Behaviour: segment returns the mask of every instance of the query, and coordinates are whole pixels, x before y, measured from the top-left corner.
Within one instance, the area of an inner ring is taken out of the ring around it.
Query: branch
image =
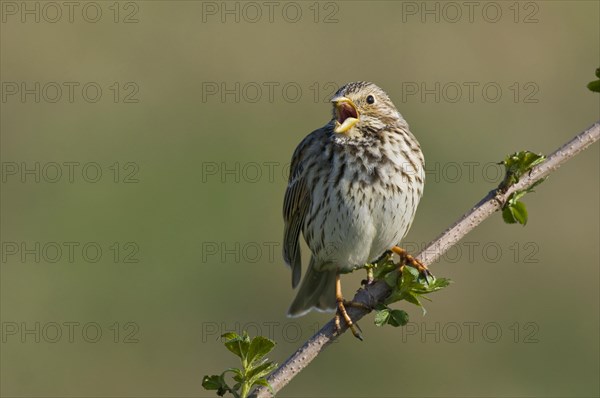
[[[450,248],[492,214],[501,209],[506,201],[513,192],[524,190],[556,170],[564,163],[574,157],[600,138],[600,120],[575,137],[553,153],[543,162],[534,168],[526,175],[504,192],[493,190],[467,213],[432,242],[415,257],[425,264],[432,264]],[[333,320],[331,320],[270,375],[267,380],[273,388],[273,393],[277,393],[286,385],[303,369],[326,347],[348,329],[343,321],[340,332],[336,334]],[[367,305],[372,308],[378,303],[383,301],[391,291],[385,281],[379,281],[358,291],[353,300]],[[350,307],[347,312],[355,323],[369,312],[360,308]],[[258,398],[272,396],[271,392],[264,386],[254,391],[252,397]]]

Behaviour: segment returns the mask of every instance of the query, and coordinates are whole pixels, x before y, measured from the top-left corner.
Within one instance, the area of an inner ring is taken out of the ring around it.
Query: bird
[[[357,338],[363,339],[344,308],[352,303],[343,299],[340,276],[366,264],[370,264],[391,251],[415,260],[398,246],[410,228],[423,193],[425,178],[425,163],[420,144],[410,131],[407,123],[390,98],[380,87],[371,82],[359,81],[343,85],[331,98],[333,109],[331,120],[322,127],[308,134],[293,151],[283,206],[284,229],[283,238],[283,257],[292,274],[292,288],[296,288],[300,282],[302,271],[300,232],[312,254],[299,290],[288,311],[290,317],[302,316],[311,310],[336,312],[336,329],[341,316]],[[423,264],[417,264],[422,272],[427,270]]]

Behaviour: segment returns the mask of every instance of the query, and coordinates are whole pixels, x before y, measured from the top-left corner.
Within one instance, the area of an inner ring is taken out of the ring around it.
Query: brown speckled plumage
[[[372,83],[357,82],[345,85],[334,95],[334,99],[343,98],[351,100],[356,111],[358,121],[346,132],[333,132],[346,115],[340,116],[334,107],[333,119],[323,127],[309,134],[297,147],[292,157],[289,182],[285,195],[283,213],[285,222],[283,255],[286,262],[292,269],[292,286],[297,287],[301,276],[301,262],[299,239],[301,231],[312,254],[309,266],[299,291],[288,312],[292,316],[299,316],[314,308],[321,310],[333,310],[337,306],[334,292],[335,274],[349,272],[356,266],[372,262],[401,241],[410,227],[423,191],[425,174],[423,156],[418,142],[410,132],[407,124],[384,91]]]

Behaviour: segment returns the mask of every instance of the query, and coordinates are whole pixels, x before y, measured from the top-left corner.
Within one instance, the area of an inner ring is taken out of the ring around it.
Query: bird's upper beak
[[[359,113],[356,106],[349,98],[345,97],[336,97],[331,100],[334,104],[335,108],[335,112],[336,118],[334,132],[339,133],[345,133],[353,127],[359,120]]]

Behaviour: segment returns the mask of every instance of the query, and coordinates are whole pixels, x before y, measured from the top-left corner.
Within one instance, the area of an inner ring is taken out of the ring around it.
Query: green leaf
[[[223,335],[227,340],[224,344],[227,349],[239,357],[242,361],[246,361],[247,356],[249,351],[250,341],[248,335],[244,332],[244,336],[240,336],[234,333],[227,333]]]
[[[259,361],[275,347],[275,343],[271,340],[262,336],[257,336],[253,338],[249,346],[247,358],[249,364]]]
[[[383,326],[388,323],[388,321],[390,317],[390,309],[386,307],[382,308],[384,309],[378,310],[376,308],[375,320],[375,322],[374,320],[376,326]]]
[[[419,272],[416,268],[409,266],[405,266],[403,269],[402,276],[403,278],[407,278],[407,281],[412,281],[419,277]]]
[[[231,389],[226,383],[224,377],[225,372],[220,375],[204,376],[202,383],[203,388],[207,390],[217,390],[217,395],[222,396],[226,394],[224,393],[231,392],[234,396],[238,396],[237,395],[234,390]]]
[[[222,373],[224,374],[230,372],[234,374],[233,377],[234,381],[238,382],[238,383],[242,381],[244,377],[242,370],[235,368],[229,368]]]
[[[391,287],[393,287],[398,284],[398,282],[399,274],[394,272],[390,272],[383,278],[387,285]]]
[[[404,295],[404,300],[408,301],[408,302],[420,307],[422,307],[422,305],[418,298],[418,296],[413,293],[409,292]]]
[[[510,206],[505,206],[502,211],[502,215],[504,222],[508,224],[512,224],[517,223],[517,221],[514,216],[512,212],[512,210]]]
[[[221,335],[221,338],[228,340],[240,339],[243,338],[236,333],[234,332],[229,332]]]
[[[388,322],[391,325],[395,327],[402,326],[404,326],[408,323],[409,317],[407,312],[402,310],[394,309],[394,310],[390,311],[389,315],[390,314]]]
[[[510,207],[513,216],[517,222],[523,225],[526,225],[528,217],[528,216],[525,204],[519,201]]]
[[[222,378],[222,376],[216,375],[209,376],[207,375],[203,377],[202,386],[207,390],[216,390],[220,389],[223,385],[224,384]]]
[[[266,362],[250,370],[246,373],[246,378],[248,379],[257,378],[255,379],[261,378],[269,374],[272,370],[276,368],[276,364],[272,362]]]
[[[380,305],[376,307],[375,322],[376,326],[383,326],[387,324],[395,327],[407,325],[408,321],[408,315],[405,311],[396,309],[392,309],[384,305]]]
[[[433,283],[429,284],[433,290],[431,291],[437,291],[442,289],[450,285],[452,282],[450,279],[446,278],[436,278]]]
[[[511,224],[518,223],[524,225],[526,225],[528,218],[528,213],[526,207],[524,203],[518,200],[522,197],[527,193],[532,191],[533,186],[528,189],[521,191],[516,192],[511,195],[504,206],[502,212],[503,220],[507,223]]]
[[[589,83],[588,82],[587,88],[592,91],[595,92],[600,92],[600,80],[596,80]],[[600,68],[597,68],[595,72],[596,77],[600,78]]]
[[[589,83],[588,82],[587,88],[591,91],[596,92],[600,92],[600,80],[596,80]]]

